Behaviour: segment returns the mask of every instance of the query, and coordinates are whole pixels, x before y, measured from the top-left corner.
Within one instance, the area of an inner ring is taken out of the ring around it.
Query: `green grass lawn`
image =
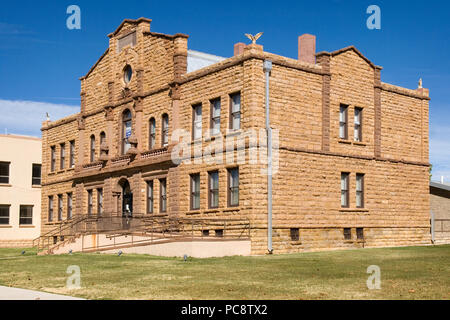
[[[450,245],[442,246],[371,249],[250,257],[235,257],[200,259],[189,258],[187,262],[180,258],[167,258],[142,255],[79,254],[54,256],[36,256],[32,249],[28,249],[25,254],[21,255],[22,249],[0,249],[0,285],[39,290],[54,293],[71,295],[91,299],[450,299]],[[66,290],[67,268],[71,265],[78,265],[81,269],[81,289]],[[366,281],[369,276],[366,272],[369,265],[378,265],[381,270],[381,290],[371,290],[367,288]]]

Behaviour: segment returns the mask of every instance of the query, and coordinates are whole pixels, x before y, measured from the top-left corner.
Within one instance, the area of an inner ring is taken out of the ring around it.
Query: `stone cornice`
[[[46,126],[41,127],[41,131],[49,130],[50,129],[66,124],[76,121],[81,114],[82,113],[78,113],[71,115],[61,119],[52,122]]]
[[[431,100],[429,96],[424,95],[420,93],[416,90],[409,89],[382,82],[381,86],[377,87],[381,89],[381,90],[406,96],[419,99],[427,100]]]

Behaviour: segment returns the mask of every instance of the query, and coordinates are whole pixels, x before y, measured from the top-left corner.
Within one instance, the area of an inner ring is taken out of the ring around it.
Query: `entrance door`
[[[125,217],[132,217],[133,209],[133,195],[129,184],[127,180],[123,186],[123,190],[122,195],[123,193],[122,210],[122,216]]]

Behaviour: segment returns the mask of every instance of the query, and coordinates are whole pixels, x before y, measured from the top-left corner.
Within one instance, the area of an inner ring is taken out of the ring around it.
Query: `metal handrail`
[[[65,226],[61,225],[38,238],[38,250],[45,250],[49,251],[52,245],[54,250],[68,241],[72,241],[74,237],[81,235],[101,233],[113,233],[117,237],[125,235],[131,235],[140,233],[144,236],[150,236],[149,243],[164,238],[176,239],[195,238],[204,239],[203,230],[211,228],[223,230],[221,238],[233,238],[242,239],[247,230],[247,237],[250,238],[250,223],[249,219],[225,218],[193,218],[175,217],[141,214],[134,213],[132,217],[117,216],[117,214],[111,215],[105,213],[101,215],[81,215]],[[61,241],[62,236],[64,239],[61,243],[51,241],[56,236]]]

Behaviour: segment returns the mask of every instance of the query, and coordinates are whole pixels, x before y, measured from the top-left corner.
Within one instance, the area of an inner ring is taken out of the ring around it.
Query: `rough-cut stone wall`
[[[160,178],[167,178],[167,214],[184,217],[247,218],[251,221],[252,254],[264,254],[267,250],[267,181],[265,158],[257,155],[255,163],[250,162],[250,153],[257,151],[247,144],[245,162],[227,162],[223,154],[223,163],[194,162],[177,165],[170,160],[170,153],[176,144],[171,138],[176,129],[182,129],[192,136],[193,105],[202,103],[202,153],[208,152],[215,141],[209,137],[211,108],[210,100],[221,98],[221,136],[225,139],[248,137],[251,129],[258,135],[265,127],[265,75],[263,71],[263,59],[272,59],[273,65],[270,80],[271,127],[279,134],[278,166],[273,178],[273,217],[275,253],[373,246],[424,244],[430,241],[428,178],[428,93],[426,89],[409,90],[381,83],[380,70],[352,47],[332,53],[319,54],[315,65],[267,53],[258,45],[247,45],[242,54],[205,68],[186,74],[187,35],[168,36],[150,32],[148,20],[127,21],[110,36],[110,48],[82,80],[81,113],[58,123],[45,123],[43,130],[43,157],[42,230],[46,231],[56,226],[47,223],[48,195],[54,195],[54,222],[57,217],[57,194],[64,194],[64,217],[66,217],[66,193],[74,192],[74,214],[87,214],[87,190],[93,189],[94,214],[96,212],[97,188],[103,188],[105,213],[118,215],[121,209],[113,192],[121,192],[121,183],[128,179],[133,193],[133,212],[141,214],[147,210],[147,181],[154,181],[154,214],[160,214]],[[59,143],[65,141],[68,156],[68,140],[76,140],[78,162],[75,169],[48,174],[50,145],[57,145],[57,169],[59,165]],[[136,155],[121,155],[122,113],[127,109],[132,113],[133,133],[137,140]],[[155,117],[156,129],[155,149],[162,148],[162,114],[169,115],[169,147],[153,155],[149,149],[149,119]],[[241,130],[232,134],[227,133],[230,117],[230,94],[241,92]],[[239,167],[239,206],[229,208],[227,200],[228,176],[227,169]],[[96,134],[96,160],[100,155],[100,134],[103,130],[107,134],[108,158],[103,162],[89,163],[90,134]],[[208,208],[208,172],[217,170],[219,174],[219,208]],[[200,173],[200,210],[190,210],[190,174]],[[350,172],[350,208],[342,209],[340,202],[340,172]],[[349,105],[348,128],[349,140],[339,140],[339,108],[341,103]],[[365,173],[364,208],[355,208],[356,173]],[[354,107],[363,108],[362,142],[355,142],[353,137]],[[136,29],[137,45],[117,52],[117,39],[128,34]],[[123,83],[123,69],[128,63],[134,70],[130,84]],[[299,228],[299,240],[291,241],[290,228]],[[351,228],[352,239],[344,240],[343,228]],[[364,239],[357,239],[356,228],[364,228]]]
[[[423,162],[428,162],[428,142],[424,137],[428,137],[428,115],[423,113],[424,110],[428,111],[428,102],[425,107],[422,100],[390,92],[383,91],[381,95],[382,114],[381,119],[381,145],[382,155],[387,158],[410,161]]]
[[[435,224],[435,239],[437,243],[443,242],[450,243],[450,191],[439,189],[434,187],[430,187],[430,196],[431,210],[434,214]]]
[[[374,150],[374,71],[370,64],[355,52],[350,50],[331,58],[331,79],[330,102],[330,151],[368,156],[373,156]],[[346,141],[339,138],[339,113],[341,104],[348,105],[348,138]],[[362,144],[354,142],[354,115],[355,107],[363,108]]]

